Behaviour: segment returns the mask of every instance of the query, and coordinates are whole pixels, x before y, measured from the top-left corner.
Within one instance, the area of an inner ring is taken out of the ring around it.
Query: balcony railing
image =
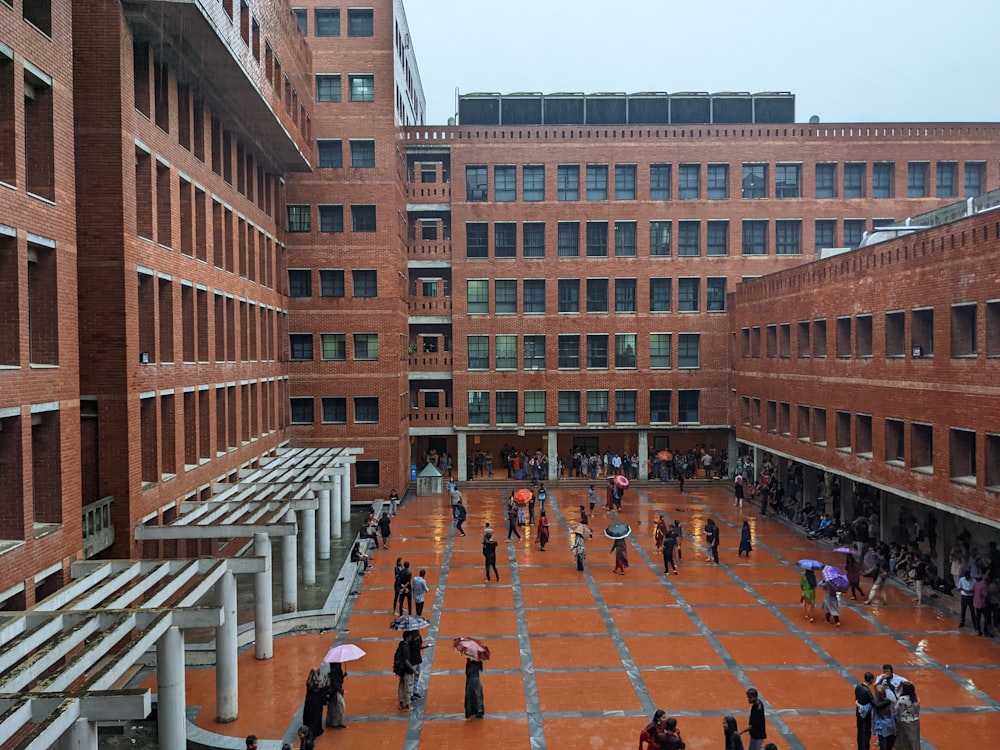
[[[452,356],[451,352],[435,352],[433,353],[425,352],[411,354],[408,358],[408,363],[410,371],[434,372],[450,371],[452,366]]]
[[[451,261],[452,255],[452,242],[449,240],[434,240],[430,241],[416,240],[411,240],[408,244],[407,248],[408,258],[416,260],[438,260]]]
[[[114,499],[113,496],[107,496],[93,503],[84,505],[82,511],[83,519],[83,554],[86,559],[90,559],[103,550],[112,546],[115,538],[115,531],[111,519],[111,506]]]
[[[418,425],[450,426],[453,421],[453,409],[448,407],[428,408],[415,407],[410,413],[410,423]]]
[[[449,183],[417,183],[407,185],[407,199],[409,202],[450,203],[451,199],[451,187]]]
[[[411,315],[418,315],[422,314],[433,315],[450,315],[452,308],[452,301],[451,297],[416,297],[408,300],[408,310]]]

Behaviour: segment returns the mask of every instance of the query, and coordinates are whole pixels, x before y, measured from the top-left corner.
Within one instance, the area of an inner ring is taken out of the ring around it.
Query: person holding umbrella
[[[861,566],[852,553],[848,553],[846,559],[845,566],[845,570],[850,588],[851,600],[857,600],[856,593],[860,594],[861,598],[865,599],[865,594],[860,585],[861,573]]]
[[[344,681],[347,675],[344,665],[346,661],[358,659],[366,655],[364,651],[353,644],[344,644],[330,648],[323,661],[329,668],[326,678],[329,689],[325,726],[329,728],[347,728],[343,721],[346,708],[344,690]]]
[[[814,620],[814,611],[816,594],[817,582],[814,571],[816,564],[821,568],[822,564],[812,560],[802,560],[798,563],[804,570],[800,580],[800,601],[802,604],[804,617],[812,623]]]
[[[836,627],[840,628],[840,612],[838,591],[846,589],[847,585],[846,574],[833,566],[824,566],[822,573],[824,596],[822,606],[825,612],[825,619],[827,623],[833,622]]]
[[[579,572],[584,570],[585,552],[585,545],[584,534],[577,532],[574,536],[574,542],[572,548],[572,552]]]
[[[540,550],[545,552],[545,547],[548,542],[550,537],[548,520],[544,511],[541,511],[539,517],[537,528],[537,540],[540,545]]]
[[[614,540],[611,551],[615,553],[615,567],[613,572],[625,576],[625,570],[629,567],[627,553],[627,544],[625,540],[631,533],[631,529],[627,524],[621,523],[616,523],[607,527],[605,531],[606,536]]]
[[[483,662],[490,658],[490,649],[475,638],[460,637],[455,639],[453,643],[455,650],[467,658],[465,669],[466,680],[464,702],[465,718],[469,719],[474,716],[480,719],[484,717],[484,693],[480,675],[483,670]]]

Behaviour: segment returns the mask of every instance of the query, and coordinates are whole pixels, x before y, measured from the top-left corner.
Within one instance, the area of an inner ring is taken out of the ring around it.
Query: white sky
[[[887,122],[1000,121],[995,38],[1000,21],[1000,2],[993,0],[613,0],[403,0],[426,99],[428,124],[444,125],[455,110],[455,91],[535,92],[742,91],[789,91],[796,95],[796,121],[805,123],[814,113],[824,122]]]

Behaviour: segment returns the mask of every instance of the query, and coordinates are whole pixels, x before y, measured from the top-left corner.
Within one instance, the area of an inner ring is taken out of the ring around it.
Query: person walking
[[[874,580],[865,603],[867,605],[874,605],[877,597],[881,596],[883,606],[887,604],[887,597],[885,589],[885,584],[888,578],[888,571],[884,565],[880,564],[876,570]]]
[[[640,732],[639,739],[639,750],[658,750],[662,747],[660,742],[661,736],[665,731],[666,712],[661,709],[657,709],[650,721]]]
[[[896,723],[893,711],[893,702],[887,695],[886,684],[876,684],[874,691],[874,700],[872,706],[872,730],[877,737],[880,750],[893,750],[896,739]]]
[[[741,473],[737,473],[734,482],[734,504],[742,510],[744,497],[744,479]]]
[[[534,526],[535,520],[536,496],[534,491],[531,491],[531,495],[527,507],[527,523]],[[523,526],[525,523],[525,519],[519,517],[519,524]]]
[[[817,583],[814,571],[806,569],[800,579],[800,602],[802,603],[804,616],[810,622],[814,622],[814,611]]]
[[[582,534],[577,533],[575,536],[572,550],[578,571],[584,571],[585,551],[585,541]]]
[[[825,612],[825,620],[828,624],[832,621],[836,627],[840,628],[840,610],[838,594],[836,589],[832,583],[826,582],[821,584],[824,591],[824,596],[822,606]]]
[[[974,593],[975,581],[972,576],[969,568],[965,568],[958,582],[958,586],[960,593],[960,603],[961,603],[959,627],[965,627],[966,623],[966,615],[969,610],[973,619],[975,618],[974,598]]]
[[[851,600],[857,600],[856,593],[864,599],[865,595],[860,585],[861,573],[861,565],[852,554],[847,554],[845,566],[845,570],[850,588]]]
[[[392,608],[392,612],[395,613],[399,602],[400,592],[400,575],[403,569],[403,561],[401,557],[398,557],[395,562],[394,571],[394,585],[393,583],[394,596]]]
[[[539,488],[537,494],[539,506],[539,511],[544,514],[545,511],[545,506],[548,495],[544,483],[542,483]]]
[[[615,567],[613,572],[625,576],[625,570],[629,567],[627,553],[627,544],[625,539],[615,539],[610,550],[615,553]]]
[[[854,693],[855,697],[857,736],[857,744],[858,750],[870,750],[872,731],[872,707],[874,702],[873,685],[875,678],[873,672],[865,672],[862,682],[856,685]]]
[[[455,524],[456,531],[464,537],[466,535],[463,528],[463,525],[467,517],[467,511],[462,502],[462,498],[460,493],[456,492],[458,495],[457,500],[453,499],[452,511]]]
[[[414,670],[411,700],[416,700],[422,697],[417,691],[417,687],[421,671],[422,659],[422,652],[425,647],[421,636],[419,630],[413,630],[408,633],[409,636],[408,641],[410,649],[410,662],[413,666]]]
[[[421,569],[416,577],[414,577],[412,583],[412,591],[413,599],[417,616],[422,616],[425,603],[425,596],[430,590],[425,577],[426,573],[426,569]]]
[[[677,474],[679,486],[679,492],[683,494],[684,492],[685,477],[686,471],[682,470]]]
[[[588,515],[584,505],[579,506],[580,514],[580,520],[579,522],[583,525],[588,525],[589,521]]]
[[[382,541],[382,546],[386,549],[390,548],[389,547],[388,541],[391,535],[391,522],[388,512],[384,511],[379,519],[378,524],[379,531]]]
[[[313,737],[318,737],[324,732],[323,723],[323,711],[328,702],[329,689],[328,684],[321,676],[319,670],[311,669],[307,677],[305,698],[303,703],[302,724],[307,727]]]
[[[549,540],[550,536],[548,520],[544,511],[543,510],[540,514],[537,526],[537,540],[540,545],[540,551],[545,551],[545,547]]]
[[[682,540],[683,532],[679,520],[675,519],[672,524],[674,533],[676,538],[676,551],[678,560],[682,561]]]
[[[664,567],[664,574],[668,574],[672,571],[674,575],[678,575],[677,567],[674,558],[674,551],[678,544],[678,539],[676,531],[676,527],[672,527],[665,533],[662,544],[662,552]]]
[[[663,515],[660,514],[654,528],[654,537],[655,549],[659,552],[662,548],[667,531],[667,526]]]
[[[498,542],[493,537],[493,529],[490,527],[486,527],[482,543],[482,548],[485,564],[486,582],[491,581],[490,572],[492,568],[496,581],[499,582],[500,578],[496,566],[496,558]]]
[[[508,507],[507,513],[508,527],[508,534],[507,539],[510,540],[512,534],[520,540],[521,536],[518,531],[517,527],[518,521],[518,511],[513,502]]]
[[[723,722],[725,745],[725,750],[744,750],[744,746],[738,726],[737,721],[734,716],[724,716]]]
[[[715,564],[719,564],[718,550],[720,539],[719,528],[713,518],[709,518],[704,529],[706,540],[710,550],[710,555],[706,557],[706,561],[713,560]]]
[[[412,614],[412,581],[413,577],[409,561],[405,561],[398,577],[399,583],[399,593],[398,597],[399,615],[403,616],[403,606],[405,601],[407,608],[407,614]]]
[[[899,696],[895,704],[896,728],[896,750],[920,750],[921,746],[920,731],[920,705],[915,690],[915,686],[909,682],[904,682],[900,687]]]
[[[750,526],[748,521],[744,519],[741,530],[741,537],[738,552],[738,557],[741,557],[745,553],[748,559],[751,552],[752,552],[751,531]]]
[[[747,728],[741,731],[741,734],[748,733],[750,739],[747,750],[762,750],[766,736],[765,706],[759,697],[758,691],[754,688],[749,688],[746,692],[747,699],[750,706],[749,720]]]
[[[406,631],[403,635],[394,654],[393,667],[393,673],[398,676],[397,695],[400,711],[410,711],[412,707],[411,703],[413,690],[415,669],[410,661],[411,651],[409,641],[411,631]]]
[[[593,484],[589,486],[588,493],[588,501],[590,513],[593,516],[595,512],[595,508],[597,501],[597,494]]]
[[[347,728],[344,719],[346,708],[344,689],[344,684],[347,674],[342,663],[331,663],[328,678],[328,698],[325,725],[329,728]]]
[[[483,670],[483,661],[467,659],[465,670],[466,677],[464,702],[465,718],[469,719],[474,716],[480,719],[484,717],[484,693],[481,678],[481,674]]]

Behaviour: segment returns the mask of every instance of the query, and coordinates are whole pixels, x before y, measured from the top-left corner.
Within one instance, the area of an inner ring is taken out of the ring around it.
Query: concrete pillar
[[[893,522],[888,516],[889,510],[887,492],[879,492],[879,511],[880,529],[879,540],[884,542],[889,540],[889,531]]]
[[[729,478],[735,477],[736,471],[736,462],[739,455],[739,447],[735,432],[735,430],[729,430],[727,438],[727,459]]]
[[[762,471],[763,460],[762,456],[763,454],[761,450],[758,446],[753,446],[752,449],[753,476],[746,478],[752,481],[756,481],[760,478]]]
[[[58,750],[98,750],[98,737],[97,726],[95,722],[91,722],[84,718],[80,718],[59,738]]]
[[[557,480],[558,476],[558,443],[556,430],[549,430],[547,433],[547,447],[548,469],[548,481],[552,482]]]
[[[639,430],[638,437],[637,453],[639,462],[639,480],[648,480],[649,458],[648,430]]]
[[[300,521],[302,553],[303,579],[304,585],[315,585],[316,581],[316,509],[303,509],[300,513]]]
[[[818,473],[815,467],[808,465],[803,465],[802,480],[802,489],[801,487],[803,505],[811,505],[816,506]]]
[[[254,555],[264,560],[264,570],[254,574],[254,606],[255,628],[255,656],[258,660],[269,659],[273,657],[273,625],[271,541],[268,535],[262,532],[256,532],[254,536]]]
[[[297,611],[297,587],[298,583],[297,564],[298,533],[282,537],[281,542],[282,565],[281,578],[282,612],[286,614]],[[295,523],[296,519],[294,510],[288,510],[283,519],[284,524]]]
[[[454,464],[454,468],[459,482],[468,481],[469,479],[467,469],[467,436],[463,433],[456,435],[457,450]]]
[[[787,496],[787,491],[789,480],[789,461],[783,457],[778,459],[777,481],[779,482],[779,486],[785,490],[786,494],[783,501],[785,503],[790,503],[793,499]]]
[[[186,733],[185,657],[183,632],[174,625],[164,632],[157,641],[156,649],[157,665],[156,663],[158,701],[157,708],[158,718],[157,722],[159,745],[160,750],[187,750]]]
[[[330,545],[331,533],[331,491],[328,489],[317,491],[318,504],[317,517],[317,555],[320,560],[328,560],[330,557],[331,543]]]
[[[333,487],[330,506],[331,510],[331,532],[332,538],[338,539],[342,537],[342,525],[343,521],[342,510],[342,502],[341,498],[343,481],[341,472],[338,470],[333,473]]]
[[[216,627],[216,722],[225,723],[235,721],[238,717],[238,670],[237,587],[235,575],[232,571],[226,571],[216,585],[217,600],[223,612],[224,620],[222,624]]]
[[[351,514],[351,464],[345,464],[342,468],[342,481],[341,496],[342,500],[341,515],[343,523],[349,523]]]

